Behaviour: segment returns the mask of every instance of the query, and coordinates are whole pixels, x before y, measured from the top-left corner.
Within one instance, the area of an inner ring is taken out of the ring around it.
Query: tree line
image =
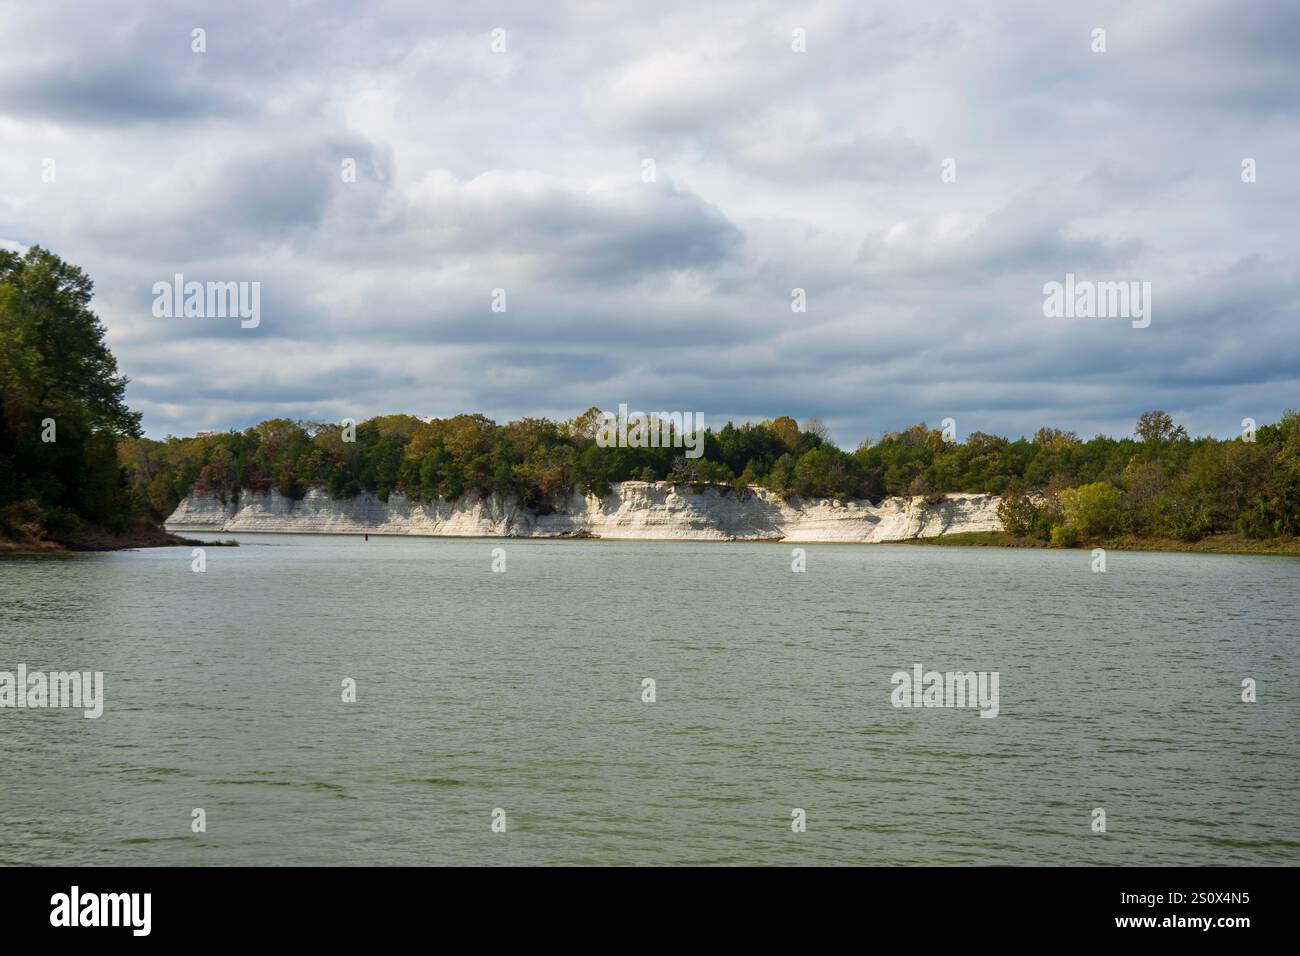
[[[340,424],[272,419],[246,430],[163,441],[129,438],[119,446],[132,494],[156,518],[165,517],[191,488],[228,500],[242,489],[277,492],[296,499],[318,485],[337,498],[370,491],[385,500],[395,491],[419,501],[456,500],[466,493],[499,494],[544,513],[572,492],[603,495],[615,481],[666,481],[743,496],[758,485],[785,497],[879,500],[894,495],[922,496],[935,505],[948,492],[984,492],[1002,496],[1001,515],[1007,533],[1068,545],[1118,534],[1170,537],[1191,541],[1225,531],[1259,539],[1295,535],[1300,528],[1300,415],[1289,411],[1282,420],[1237,439],[1191,438],[1161,410],[1143,414],[1132,437],[1080,439],[1075,433],[1042,427],[1032,438],[1009,439],[977,432],[956,443],[922,422],[848,452],[833,445],[815,418],[802,427],[791,417],[705,430],[702,457],[690,459],[674,448],[602,447],[595,439],[602,412],[594,408],[567,422],[529,417],[501,425],[477,413],[427,420],[407,415],[380,416],[357,425],[352,435]]]

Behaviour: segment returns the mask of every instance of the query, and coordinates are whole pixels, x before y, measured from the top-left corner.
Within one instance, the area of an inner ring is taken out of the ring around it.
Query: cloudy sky
[[[1140,411],[1163,407],[1196,433],[1235,434],[1246,416],[1265,422],[1300,404],[1300,121],[1300,7],[1288,2],[979,3],[975,2],[641,3],[24,3],[0,2],[0,246],[44,245],[86,269],[96,282],[96,306],[150,436],[246,426],[272,416],[330,420],[386,413],[572,416],[589,407],[700,411],[707,421],[820,416],[843,446],[919,421],[1016,436],[1048,423],[1083,433],[1127,434]],[[154,317],[152,286],[179,273],[188,280],[261,282],[261,320]],[[1069,273],[1082,280],[1151,282],[1151,320],[1044,317],[1043,286]],[[806,290],[806,312],[792,311],[792,289]],[[505,289],[505,312],[492,311],[493,289]],[[1243,159],[1254,160],[1257,182],[1243,182]]]

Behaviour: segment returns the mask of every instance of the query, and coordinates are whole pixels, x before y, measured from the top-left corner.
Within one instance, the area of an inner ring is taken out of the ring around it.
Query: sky
[[[785,415],[820,418],[846,448],[920,421],[1016,437],[1049,425],[1088,435],[1129,435],[1140,412],[1160,407],[1195,434],[1236,435],[1244,418],[1270,422],[1300,403],[1300,229],[1300,4],[1115,2],[505,3],[17,3],[0,4],[0,248],[46,247],[86,270],[96,283],[95,307],[150,437],[246,427],[269,417],[330,421],[392,413],[570,418],[589,408],[700,412],[709,426]],[[259,282],[260,311],[255,328],[228,316],[156,316],[154,283]],[[1149,325],[1122,316],[1047,316],[1044,285],[1079,281],[1150,283]]]

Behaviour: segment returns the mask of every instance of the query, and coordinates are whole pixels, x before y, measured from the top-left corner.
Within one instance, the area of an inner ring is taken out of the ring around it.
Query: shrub
[[[1027,536],[1033,531],[1038,510],[1029,497],[1023,494],[1011,494],[1001,499],[998,508],[998,515],[1006,533],[1017,536]]]
[[[1109,533],[1115,526],[1119,515],[1122,496],[1117,488],[1103,481],[1063,490],[1060,495],[1061,509],[1065,527],[1074,530],[1079,537],[1093,537]]]
[[[1061,547],[1075,547],[1079,541],[1079,533],[1075,527],[1059,524],[1052,527],[1050,532],[1051,544]]]

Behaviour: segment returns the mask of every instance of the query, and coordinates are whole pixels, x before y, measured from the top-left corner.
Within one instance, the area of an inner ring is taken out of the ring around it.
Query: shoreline
[[[217,532],[226,534],[269,535],[304,535],[399,538],[562,541],[657,542],[743,543],[831,546],[909,546],[1090,552],[1094,548],[1123,552],[1213,554],[1300,557],[1300,539],[1270,539],[1255,541],[1235,535],[1214,535],[1193,543],[1172,539],[1147,539],[1130,537],[1089,542],[1065,549],[1037,539],[1019,538],[1000,532],[964,532],[887,541],[848,541],[841,539],[787,541],[783,538],[697,537],[671,536],[604,537],[594,534],[517,535],[407,534],[377,531],[371,532],[293,530]],[[186,537],[169,530],[157,535],[103,537],[67,542],[45,540],[20,542],[0,537],[0,558],[55,557],[168,547],[238,547],[235,539],[208,540]],[[194,534],[215,533],[213,528],[177,527],[173,531]]]
[[[206,547],[223,546],[234,542],[206,542],[180,536],[166,529],[149,526],[142,526],[122,535],[114,535],[103,532],[91,532],[65,540],[43,539],[16,540],[0,536],[0,558],[13,557],[60,557],[72,555],[155,548],[192,546],[201,545]]]
[[[1118,551],[1160,553],[1238,554],[1284,556],[1300,556],[1300,538],[1249,539],[1235,534],[1210,535],[1193,543],[1172,538],[1148,538],[1133,536],[1122,536],[1083,543],[1071,548],[1058,547],[1039,539],[1018,537],[1002,532],[963,532],[903,542],[880,542],[888,544],[914,543],[929,546],[956,547],[984,547],[1018,549],[1041,549],[1055,551],[1090,551],[1094,548]]]
[[[670,542],[723,544],[736,542],[773,545],[788,544],[796,546],[905,546],[991,548],[1022,550],[1038,549],[1057,552],[1089,552],[1094,548],[1124,552],[1230,554],[1300,557],[1300,538],[1254,540],[1235,535],[1213,535],[1195,543],[1170,539],[1125,537],[1085,543],[1066,549],[1034,538],[1018,538],[1002,532],[966,532],[884,541],[858,541],[839,539],[789,541],[775,537],[753,538],[701,536],[629,537],[604,537],[593,534],[522,535],[401,533],[379,531],[257,530],[226,531],[178,526],[174,530],[189,533],[219,533],[245,535],[269,535],[363,537],[403,539],[422,538],[441,540],[462,540],[603,541],[613,543],[645,542],[652,543]],[[237,542],[186,540],[186,544],[212,547]]]

